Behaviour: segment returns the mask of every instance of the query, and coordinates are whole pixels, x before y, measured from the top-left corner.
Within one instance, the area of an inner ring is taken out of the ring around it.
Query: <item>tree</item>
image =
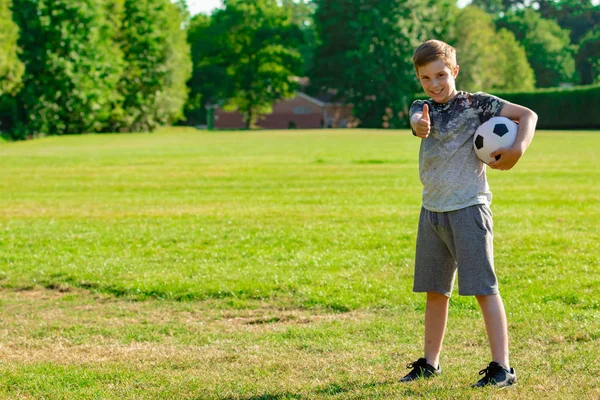
[[[497,14],[507,12],[512,12],[529,7],[539,11],[544,18],[556,17],[556,12],[562,10],[593,7],[592,0],[472,0],[471,4],[480,8],[491,14]]]
[[[448,41],[453,41],[454,16],[457,9],[454,1],[384,0],[369,2],[358,0],[316,0],[315,24],[320,43],[316,49],[315,60],[311,81],[319,88],[335,90],[339,98],[354,105],[353,111],[363,127],[400,126],[404,124],[407,101],[419,89],[412,62],[413,50],[426,39],[438,38]]]
[[[189,90],[187,86],[187,81],[191,78],[192,72],[192,64],[190,52],[190,46],[187,40],[187,29],[182,29],[182,23],[188,19],[188,12],[184,2],[168,4],[167,11],[168,23],[166,27],[167,31],[165,68],[167,72],[164,88],[158,93],[156,101],[157,109],[157,121],[162,125],[167,124],[169,125],[180,120],[184,119],[184,108],[188,100]]]
[[[527,54],[528,61],[535,72],[535,76],[538,87],[555,87],[562,83],[574,82],[575,78],[574,46],[570,44],[569,32],[563,29],[553,21],[543,18],[533,9],[528,8],[508,13],[497,21],[498,26],[510,30],[524,47]]]
[[[497,48],[498,66],[499,74],[501,78],[495,85],[493,89],[506,90],[519,90],[526,91],[535,89],[535,74],[527,59],[527,56],[524,48],[516,39],[513,33],[503,28],[498,30],[495,39],[495,47]]]
[[[19,44],[23,49],[22,57],[26,67],[24,86],[18,97],[20,108],[18,115],[18,127],[14,134],[19,137],[31,134],[59,134],[89,132],[101,130],[110,118],[118,80],[121,70],[119,54],[114,52],[113,27],[109,20],[110,4],[107,0],[83,0],[76,2],[69,0],[15,0],[13,10],[15,19],[21,30]]]
[[[188,31],[188,40],[190,44],[193,69],[191,79],[187,82],[190,92],[189,99],[186,109],[186,118],[189,124],[206,124],[206,107],[220,103],[233,95],[233,86],[227,74],[228,62],[222,49],[220,37],[226,34],[219,30],[224,27],[211,24],[211,17],[199,13],[191,19]]]
[[[571,37],[571,43],[578,43],[581,38],[591,29],[600,23],[600,6],[596,5],[590,0],[539,0],[535,1],[527,0],[473,0],[472,5],[479,7],[498,18],[508,12],[514,12],[524,8],[530,8],[537,11],[544,18],[555,21],[559,24],[561,28],[569,30]]]
[[[168,71],[166,65],[167,61],[168,25],[168,8],[170,4],[164,0],[124,0],[121,29],[118,34],[117,42],[123,53],[124,69],[119,80],[118,91],[122,98],[122,113],[113,116],[109,130],[114,131],[150,131],[156,128],[160,123],[157,98],[166,85]]]
[[[545,12],[541,13],[542,17],[556,21],[562,28],[570,31],[571,43],[575,44],[579,42],[584,35],[591,30],[600,25],[600,5],[594,6],[591,1],[573,0],[563,0],[556,2],[551,2]]]
[[[594,30],[590,30],[581,40],[579,46],[579,51],[577,55],[577,65],[578,71],[581,77],[581,83],[584,84],[600,83],[600,26],[597,26]]]
[[[191,75],[191,63],[189,46],[187,42],[185,26],[188,17],[186,5],[180,1],[172,3],[168,0],[122,0],[123,4],[122,22],[117,41],[123,53],[124,69],[119,81],[118,90],[122,100],[121,112],[115,115],[111,122],[110,130],[127,131],[151,131],[161,125],[170,124],[183,118],[183,110],[188,98],[188,89],[186,83]]]
[[[302,41],[302,36],[297,25],[291,24],[291,16],[288,10],[278,5],[276,0],[229,0],[225,2],[225,8],[217,10],[211,17],[211,31],[217,34],[215,38],[220,53],[208,59],[211,64],[217,63],[225,67],[227,81],[225,94],[227,95],[225,107],[228,110],[237,110],[243,114],[247,129],[253,126],[260,114],[271,113],[273,103],[282,98],[290,97],[295,93],[297,85],[293,78],[302,73],[302,60],[298,49]]]
[[[21,88],[24,70],[24,66],[18,56],[20,52],[17,42],[19,35],[19,31],[18,26],[12,21],[11,4],[11,0],[0,0],[0,97],[6,94],[13,95]]]
[[[496,45],[495,26],[490,16],[476,7],[468,6],[461,10],[456,22],[457,28],[457,40],[455,46],[457,53],[457,61],[460,66],[460,72],[456,82],[458,87],[469,91],[488,90],[497,86],[503,78],[498,67],[498,49]]]
[[[491,16],[478,8],[471,5],[461,10],[456,22],[457,39],[455,46],[457,50],[457,59],[460,66],[460,71],[457,81],[457,86],[468,91],[484,90],[528,90],[534,87],[534,73],[528,62],[523,47],[519,45],[513,34],[505,29],[501,29],[497,32]]]
[[[283,8],[289,8],[291,15],[291,23],[298,26],[303,36],[303,40],[298,49],[301,55],[303,61],[304,71],[302,75],[307,75],[313,66],[313,58],[317,40],[315,27],[313,19],[315,8],[315,4],[307,0],[282,0],[281,3]]]
[[[507,4],[506,0],[472,0],[471,5],[479,8],[492,15],[496,16],[510,9],[510,5]]]

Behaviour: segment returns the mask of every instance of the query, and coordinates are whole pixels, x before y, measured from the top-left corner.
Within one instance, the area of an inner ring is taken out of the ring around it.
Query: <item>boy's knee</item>
[[[496,302],[501,301],[501,299],[500,294],[492,294],[488,295],[475,295],[476,301],[480,304],[487,304],[490,302]]]
[[[430,301],[448,301],[449,299],[449,297],[443,294],[435,292],[427,292],[427,300]]]

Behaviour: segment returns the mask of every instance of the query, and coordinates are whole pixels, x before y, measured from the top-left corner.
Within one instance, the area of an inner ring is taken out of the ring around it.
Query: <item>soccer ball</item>
[[[478,157],[486,164],[495,161],[489,154],[503,147],[509,147],[514,144],[517,134],[518,125],[513,121],[504,117],[493,117],[486,122],[478,127],[474,136],[474,150]],[[496,156],[496,160],[500,158],[500,156]]]

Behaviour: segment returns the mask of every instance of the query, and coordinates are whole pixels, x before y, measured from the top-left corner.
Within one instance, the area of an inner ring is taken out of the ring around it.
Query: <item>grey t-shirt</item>
[[[470,93],[459,91],[456,96],[447,103],[437,103],[432,100],[417,100],[410,106],[410,117],[416,112],[422,112],[424,102],[429,105],[431,129],[429,136],[421,142],[419,157],[420,178],[423,185],[423,207],[429,211],[440,212],[452,211],[478,204],[491,204],[492,197],[487,180],[485,165],[476,155],[473,149],[473,136],[479,125],[499,114],[506,102],[499,98],[482,92]]]

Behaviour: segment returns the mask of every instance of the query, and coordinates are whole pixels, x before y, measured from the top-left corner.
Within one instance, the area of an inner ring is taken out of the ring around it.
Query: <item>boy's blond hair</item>
[[[434,61],[439,60],[443,61],[446,66],[452,70],[457,66],[456,57],[456,50],[448,44],[439,40],[428,40],[420,45],[413,53],[413,62],[415,70],[418,75],[418,68]]]

